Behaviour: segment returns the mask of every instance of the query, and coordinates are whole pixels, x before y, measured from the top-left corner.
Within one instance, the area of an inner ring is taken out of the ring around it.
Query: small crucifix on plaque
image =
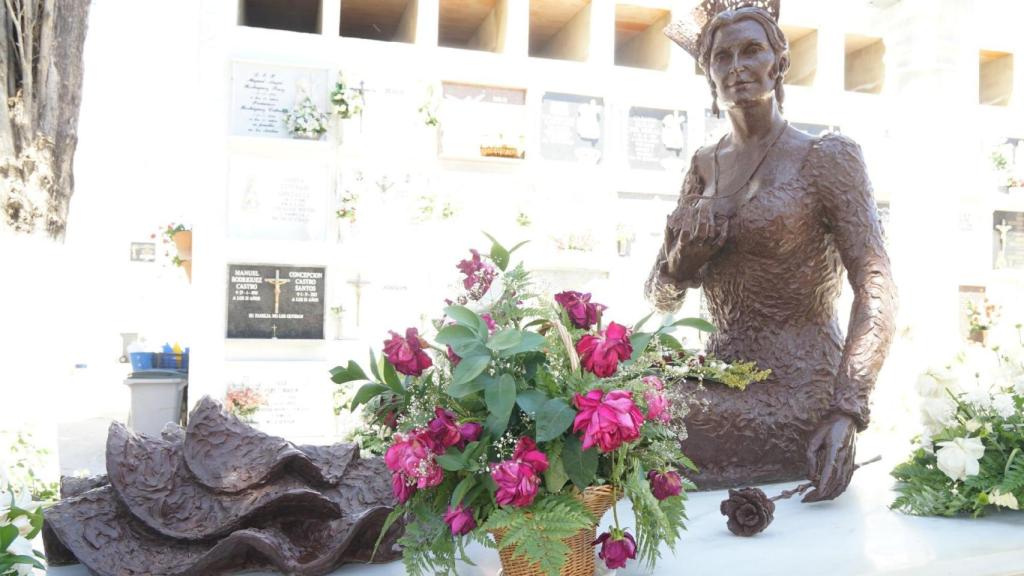
[[[275,279],[264,279],[264,282],[272,284],[274,287],[274,314],[279,314],[279,309],[281,290],[281,286],[291,281],[287,279],[280,279],[280,274],[279,270],[275,270]]]
[[[1001,224],[994,227],[999,232],[999,240],[1000,244],[996,259],[995,268],[1000,269],[1007,267],[1006,253],[1007,243],[1007,238],[1009,231],[1014,227],[1011,225],[1007,225],[1005,219],[1003,219]]]
[[[363,280],[360,273],[355,278],[347,282],[354,287],[355,293],[355,324],[357,328],[361,326],[361,293],[362,287],[369,284],[369,282]]]

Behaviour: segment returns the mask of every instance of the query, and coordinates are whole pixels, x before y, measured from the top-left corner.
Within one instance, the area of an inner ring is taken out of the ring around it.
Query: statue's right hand
[[[710,202],[700,201],[693,205],[685,204],[670,219],[666,227],[663,248],[666,256],[665,271],[668,275],[678,278],[693,275],[717,253],[724,244],[728,233],[728,219],[721,219],[717,224]]]

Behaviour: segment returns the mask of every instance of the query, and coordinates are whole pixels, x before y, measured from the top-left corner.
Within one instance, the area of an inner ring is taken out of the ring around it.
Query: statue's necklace
[[[711,196],[705,196],[701,195],[701,199],[707,199],[711,200],[729,198],[734,196],[746,189],[765,161],[769,153],[785,132],[788,127],[788,121],[784,121],[782,127],[772,140],[770,144],[766,147],[754,169],[746,179],[742,185],[732,193],[721,195],[717,193],[719,189],[719,152],[720,146],[725,137],[724,134],[716,144],[714,152],[713,173],[713,179],[715,194]]]

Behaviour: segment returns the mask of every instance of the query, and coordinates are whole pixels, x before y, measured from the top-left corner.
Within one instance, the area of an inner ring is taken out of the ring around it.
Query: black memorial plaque
[[[605,114],[603,98],[589,96],[547,92],[542,97],[540,147],[541,156],[548,160],[575,162],[586,164],[598,164],[602,159],[604,151],[604,120]]]
[[[993,215],[993,268],[1004,268],[1024,270],[1024,212],[1012,211],[995,211]]]
[[[628,158],[631,169],[674,170],[679,168],[681,161],[687,159],[686,131],[687,127],[687,119],[686,112],[673,110],[639,107],[630,107],[628,121]]]
[[[268,265],[229,264],[228,269],[227,318],[227,338],[278,339],[324,339],[324,291],[325,267],[300,267]]]

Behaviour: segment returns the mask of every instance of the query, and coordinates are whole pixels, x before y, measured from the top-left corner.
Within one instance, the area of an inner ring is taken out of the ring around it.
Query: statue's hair
[[[720,12],[711,20],[702,32],[699,43],[699,64],[704,71],[714,99],[712,109],[717,116],[719,112],[717,101],[717,89],[710,73],[710,61],[715,33],[724,26],[746,20],[756,21],[764,29],[770,45],[775,55],[775,62],[772,72],[775,76],[775,96],[781,111],[785,97],[783,85],[783,80],[790,67],[789,46],[784,33],[769,13],[762,8],[747,7]]]

